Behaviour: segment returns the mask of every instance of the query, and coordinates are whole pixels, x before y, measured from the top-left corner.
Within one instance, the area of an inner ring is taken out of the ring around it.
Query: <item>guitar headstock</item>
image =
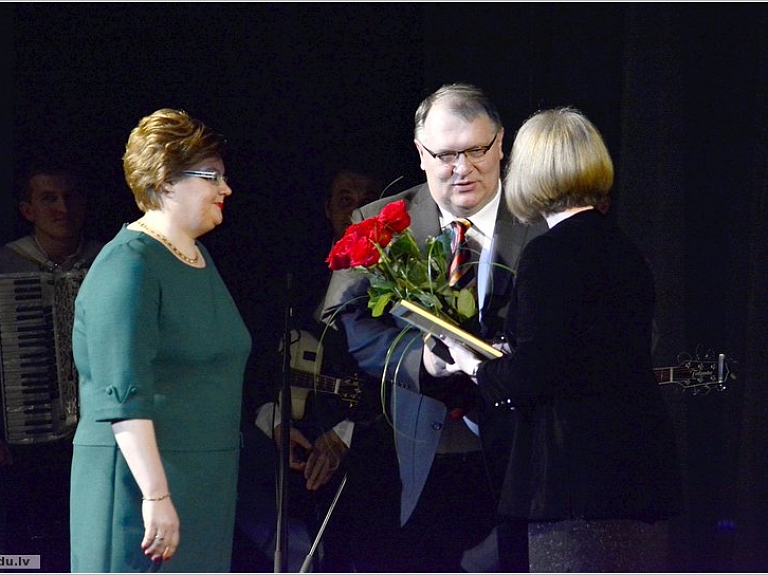
[[[713,390],[720,391],[727,389],[728,380],[734,378],[725,354],[710,351],[694,356],[687,353],[678,354],[678,365],[670,367],[655,368],[653,369],[658,385],[676,384],[685,391],[692,390],[692,394],[706,394]]]

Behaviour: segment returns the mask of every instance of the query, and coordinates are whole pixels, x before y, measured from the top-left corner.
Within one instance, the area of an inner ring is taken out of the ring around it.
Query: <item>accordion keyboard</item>
[[[2,364],[0,379],[0,398],[2,406],[6,442],[10,444],[25,444],[49,442],[71,436],[74,432],[78,415],[77,392],[77,374],[72,357],[71,340],[75,298],[85,273],[78,271],[62,273],[0,274],[0,357]]]

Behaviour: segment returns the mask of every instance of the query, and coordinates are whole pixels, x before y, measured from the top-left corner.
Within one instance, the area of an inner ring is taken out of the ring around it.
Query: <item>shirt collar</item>
[[[499,180],[493,199],[479,211],[468,218],[472,222],[473,228],[483,236],[487,238],[492,237],[494,230],[501,198],[501,181]],[[456,219],[454,215],[440,207],[440,220],[441,228],[448,226],[452,221]]]
[[[588,210],[594,209],[593,206],[586,206],[584,207],[572,208],[553,214],[551,214],[545,217],[547,223],[550,229],[559,223],[563,221],[580,212]]]

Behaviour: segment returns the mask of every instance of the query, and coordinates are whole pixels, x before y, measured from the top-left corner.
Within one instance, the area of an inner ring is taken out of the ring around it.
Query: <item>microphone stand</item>
[[[299,573],[309,573],[316,551],[320,543],[326,527],[336,506],[336,505],[347,480],[347,475],[346,472],[337,490],[324,519],[320,527],[309,552],[306,557],[300,569]]]
[[[290,454],[291,407],[290,362],[291,324],[293,313],[291,304],[292,278],[289,272],[286,277],[287,290],[282,348],[282,386],[280,403],[281,421],[280,451],[277,493],[277,536],[274,561],[274,573],[287,573],[289,520],[288,515],[288,485]]]

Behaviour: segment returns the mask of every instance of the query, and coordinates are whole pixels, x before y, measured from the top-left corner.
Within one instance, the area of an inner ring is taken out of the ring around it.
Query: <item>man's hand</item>
[[[455,340],[441,336],[440,339],[448,348],[454,361],[454,364],[446,364],[446,369],[451,373],[463,372],[471,376],[475,375],[478,367],[482,360],[473,352]]]
[[[335,431],[331,430],[318,437],[314,443],[314,447],[310,453],[304,471],[304,475],[307,480],[306,487],[310,491],[318,489],[329,481],[350,450]]]
[[[450,352],[453,362],[449,363],[443,359],[433,350],[438,342],[430,343],[432,336],[428,336],[423,347],[423,361],[426,371],[431,375],[435,377],[443,377],[462,372],[472,376],[476,371],[477,367],[481,361],[479,357],[458,342],[450,338],[439,337],[439,342],[445,345]]]
[[[428,334],[424,340],[422,361],[427,372],[434,377],[445,377],[456,372],[455,365],[449,364],[439,353],[437,346],[443,345],[438,339]]]
[[[305,470],[307,463],[307,455],[311,453],[313,446],[301,431],[291,425],[289,439],[289,465],[290,469],[300,471]],[[282,432],[282,423],[274,427],[273,434],[274,440],[279,449]]]

